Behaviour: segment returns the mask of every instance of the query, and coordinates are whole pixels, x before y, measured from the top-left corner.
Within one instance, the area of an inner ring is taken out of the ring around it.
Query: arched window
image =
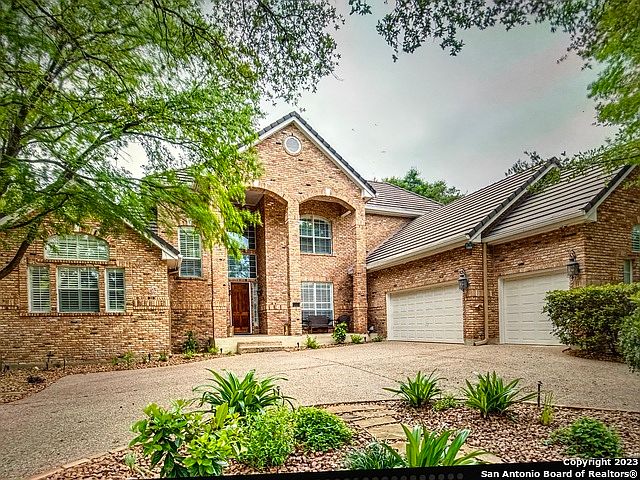
[[[304,215],[300,221],[300,249],[302,253],[327,254],[332,254],[332,238],[331,223],[323,218],[311,215]]]
[[[640,252],[640,225],[635,225],[632,229],[632,251],[635,252]]]
[[[105,261],[109,259],[109,247],[107,242],[99,238],[84,234],[72,234],[70,235],[60,235],[50,237],[47,241],[45,249],[45,258],[49,259]]]

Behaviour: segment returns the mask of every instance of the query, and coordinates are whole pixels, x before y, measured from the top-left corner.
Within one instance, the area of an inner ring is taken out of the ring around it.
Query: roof
[[[296,112],[292,111],[259,131],[258,134],[259,140],[264,139],[280,129],[292,123],[296,123],[310,138],[313,141],[340,167],[344,170],[347,175],[357,184],[362,188],[367,197],[374,197],[376,193],[375,189],[312,127]]]
[[[170,256],[178,258],[181,254],[179,250],[170,243],[155,232],[151,230],[146,230],[145,234],[148,235],[149,239],[164,252]]]
[[[633,167],[629,166],[620,167],[612,171],[603,167],[598,166],[579,172],[572,169],[562,169],[559,181],[543,188],[538,191],[534,190],[529,192],[502,217],[491,229],[487,236],[487,240],[514,235],[546,226],[569,221],[570,219],[583,220],[586,215],[630,172]]]
[[[531,169],[512,175],[463,197],[449,204],[433,210],[414,220],[381,245],[368,256],[367,261],[368,268],[390,263],[397,260],[407,261],[442,246],[457,243],[464,243],[480,233],[494,219],[521,196],[530,185],[552,168],[550,164],[535,169]]]
[[[442,207],[442,204],[400,187],[387,182],[369,181],[369,184],[376,190],[376,196],[366,204],[366,210],[372,213],[383,213],[402,216],[419,216],[428,212],[436,208]]]

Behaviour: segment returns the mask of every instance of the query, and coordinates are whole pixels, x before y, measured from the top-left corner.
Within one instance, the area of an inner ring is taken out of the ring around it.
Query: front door
[[[231,299],[232,321],[235,334],[250,333],[250,284],[245,282],[246,283],[231,283]]]

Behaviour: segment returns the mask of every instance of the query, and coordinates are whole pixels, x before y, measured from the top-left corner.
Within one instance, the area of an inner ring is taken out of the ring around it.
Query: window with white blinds
[[[125,288],[124,269],[106,269],[106,295],[107,311],[114,312],[125,312]]]
[[[192,227],[181,227],[179,230],[179,238],[180,252],[182,256],[182,260],[180,270],[180,276],[185,277],[202,277],[202,267],[201,244],[199,233]]]
[[[53,236],[48,239],[45,250],[45,258],[50,259],[75,260],[109,260],[109,250],[107,242],[101,239],[89,235],[79,234],[71,235]]]
[[[50,290],[49,267],[45,266],[29,266],[29,311],[36,313],[50,312]]]
[[[632,229],[632,237],[631,241],[632,245],[632,251],[635,252],[640,252],[640,225],[635,225]]]
[[[302,253],[327,254],[332,254],[332,238],[331,223],[322,218],[313,216],[306,215],[301,218],[299,226],[300,232],[300,249]]]
[[[58,308],[59,312],[99,312],[99,297],[98,270],[94,268],[76,267],[60,267],[57,269],[58,287]]]
[[[305,322],[310,315],[326,315],[329,319],[333,319],[333,285],[330,283],[306,282],[302,282],[301,289],[301,303],[302,317]]]

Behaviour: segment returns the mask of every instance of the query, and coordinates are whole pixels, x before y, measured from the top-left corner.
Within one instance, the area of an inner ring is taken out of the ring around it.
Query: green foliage
[[[471,431],[466,429],[456,433],[447,429],[440,433],[430,432],[421,426],[415,426],[411,431],[406,425],[401,425],[406,436],[405,456],[402,456],[391,447],[385,444],[384,448],[404,467],[421,467],[466,465],[479,463],[477,458],[485,452],[479,451],[473,451],[463,455],[458,455]]]
[[[307,335],[305,342],[306,349],[307,348],[312,349],[316,349],[320,348],[320,346],[317,341],[315,337],[310,337],[312,336]]]
[[[131,473],[135,473],[137,466],[137,457],[135,453],[133,452],[128,452],[124,457],[123,461],[124,463],[129,469]]]
[[[135,355],[132,351],[128,351],[123,354],[112,359],[111,362],[114,366],[121,364],[119,363],[124,363],[128,369],[135,363],[136,359]]]
[[[545,426],[549,426],[553,421],[554,416],[553,399],[554,396],[552,392],[546,392],[544,396],[543,404],[539,419],[540,423]]]
[[[450,409],[455,408],[459,406],[459,402],[452,393],[447,393],[434,403],[433,408],[436,411],[444,411]]]
[[[345,323],[340,323],[336,325],[332,334],[332,337],[335,343],[341,344],[345,342],[347,333],[347,324]]]
[[[619,438],[616,432],[608,427],[600,421],[589,417],[581,417],[568,426],[554,431],[551,436],[551,440],[557,443],[563,444],[568,455],[586,458],[609,458],[622,456],[623,452]]]
[[[358,344],[363,343],[364,339],[364,338],[362,335],[358,334],[351,334],[350,337],[351,343],[356,344]]]
[[[438,385],[440,378],[435,376],[435,370],[428,376],[424,376],[420,370],[414,379],[408,377],[406,382],[399,382],[399,389],[387,388],[383,389],[394,393],[402,398],[406,401],[413,407],[419,407],[432,401],[432,399],[441,394],[442,390]]]
[[[640,371],[640,307],[638,307],[635,312],[623,320],[619,333],[619,349],[625,361],[629,366],[632,371]]]
[[[295,411],[294,434],[295,439],[311,451],[326,451],[338,448],[351,440],[352,436],[352,432],[348,427],[345,422],[336,415],[323,409],[312,407],[300,407]]]
[[[419,171],[415,167],[411,167],[404,176],[400,178],[396,177],[385,178],[383,181],[387,182],[413,192],[442,204],[448,204],[464,196],[457,188],[447,185],[445,181],[441,180],[430,182],[422,178]]]
[[[563,291],[552,291],[547,294],[544,312],[548,314],[553,324],[553,332],[565,345],[572,345],[584,351],[591,353],[618,353],[618,335],[623,319],[631,314],[637,308],[631,297],[640,291],[640,284],[616,284],[614,285],[589,286]]]
[[[279,408],[271,408],[252,416],[248,417],[243,432],[242,442],[244,449],[240,456],[241,461],[255,468],[261,469],[266,467],[282,465],[293,451],[295,446],[294,435],[294,421],[292,412],[284,406]]]
[[[216,346],[215,344],[215,340],[212,338],[208,338],[207,341],[205,349],[208,354],[212,354],[213,355],[218,353],[219,351]]]
[[[217,405],[228,404],[230,413],[236,413],[243,417],[264,411],[267,407],[283,405],[285,401],[290,401],[290,398],[282,394],[275,382],[279,380],[286,380],[282,377],[269,376],[259,381],[255,376],[255,370],[251,370],[241,379],[232,372],[226,372],[226,377],[213,370],[208,369],[212,376],[210,383],[196,387],[194,391],[200,393],[200,405],[207,404],[212,411]]]
[[[396,468],[405,466],[402,459],[398,460],[397,456],[393,455],[383,444],[376,442],[370,444],[362,450],[355,450],[349,453],[345,459],[345,465],[348,470],[372,470]]]
[[[188,331],[187,333],[185,342],[183,346],[183,352],[186,354],[194,354],[198,352],[199,346],[197,339],[195,335],[192,331]]]
[[[161,352],[158,356],[158,361],[163,362],[167,362],[168,360],[168,356],[166,352]]]
[[[372,342],[377,342],[375,343],[382,342],[384,340],[384,336],[383,338],[380,334],[378,334],[372,338]]]
[[[466,398],[466,405],[471,408],[479,410],[483,418],[487,418],[489,414],[494,413],[502,414],[515,404],[535,397],[536,393],[521,395],[521,389],[517,387],[521,379],[515,379],[506,385],[502,378],[494,372],[485,375],[479,374],[477,384],[472,384],[466,379],[466,386],[463,390]]]

